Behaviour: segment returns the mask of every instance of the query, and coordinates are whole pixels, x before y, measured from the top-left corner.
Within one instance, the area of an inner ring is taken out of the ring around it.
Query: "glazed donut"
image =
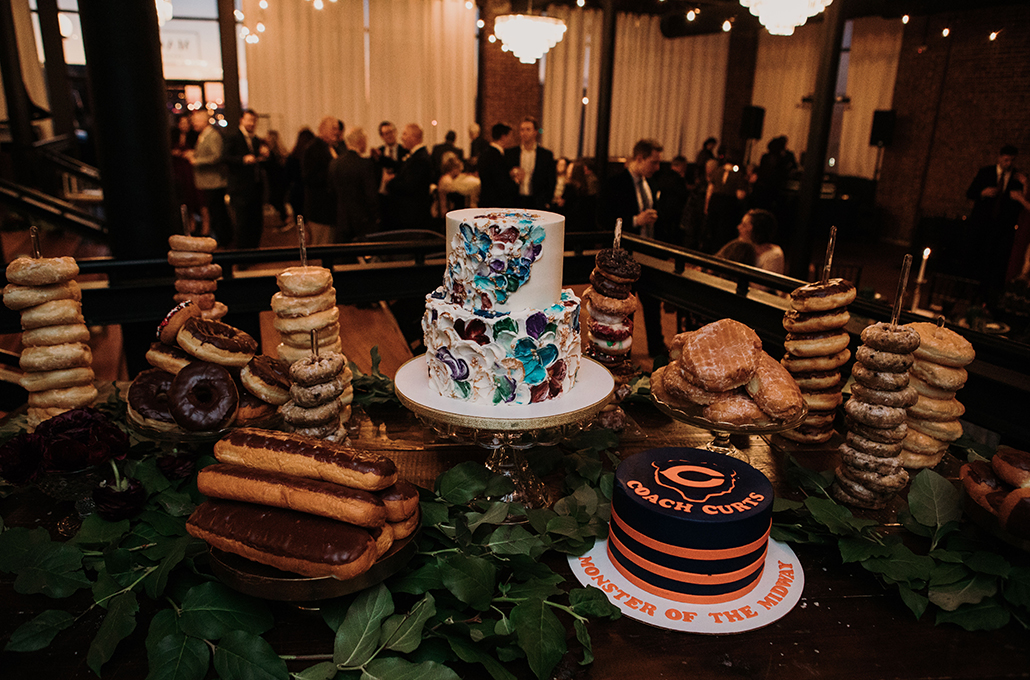
[[[834,431],[831,425],[809,425],[804,423],[797,428],[778,433],[783,437],[792,441],[802,444],[822,444],[827,442],[833,437]]]
[[[277,274],[277,282],[282,292],[288,296],[299,297],[317,295],[328,289],[332,284],[332,273],[324,267],[312,266],[298,266],[285,269]]]
[[[289,370],[291,380],[295,383],[304,387],[308,387],[326,382],[341,374],[346,364],[345,357],[340,353],[322,353],[317,357],[309,356],[293,363]]]
[[[692,404],[709,405],[728,396],[728,392],[709,392],[693,382],[691,377],[686,377],[690,374],[677,361],[656,372],[657,380],[664,388],[666,392],[674,398]]]
[[[167,345],[175,345],[178,333],[187,320],[199,315],[200,310],[198,306],[189,301],[185,301],[178,304],[170,310],[163,320],[158,324],[156,338]]]
[[[212,264],[201,265],[189,267],[178,267],[174,269],[176,279],[196,279],[213,280],[221,278],[222,274],[222,267],[218,264],[210,263]]]
[[[48,326],[78,324],[84,324],[84,318],[81,312],[81,304],[78,300],[70,299],[62,299],[47,302],[21,311],[21,324],[24,331]]]
[[[213,260],[212,253],[170,250],[167,256],[167,260],[170,265],[177,268],[188,267],[196,267],[211,264]]]
[[[851,387],[851,394],[856,398],[867,403],[900,408],[907,408],[915,404],[920,395],[910,386],[899,390],[877,390],[856,382]]]
[[[875,350],[900,354],[908,354],[914,351],[920,344],[920,335],[908,326],[892,326],[888,323],[880,322],[866,327],[861,333],[861,339],[864,344]]]
[[[851,356],[850,349],[845,349],[831,356],[811,357],[795,357],[787,352],[781,361],[785,368],[793,374],[801,373],[835,371],[848,362]]]
[[[790,302],[792,307],[800,312],[816,312],[833,310],[850,304],[856,298],[856,290],[853,284],[841,278],[828,279],[825,283],[820,282],[812,283],[799,287],[790,293]]]
[[[285,362],[266,355],[256,355],[248,364],[241,369],[240,376],[244,388],[264,401],[277,406],[286,403],[290,398],[290,391],[291,383],[289,373],[289,367]]]
[[[846,438],[847,445],[854,450],[875,458],[891,458],[896,456],[903,446],[903,442],[879,442],[865,437],[855,432],[848,432]]]
[[[784,315],[782,322],[784,329],[790,333],[817,333],[830,331],[845,327],[850,319],[850,314],[845,307],[819,312],[804,313],[794,309],[789,309]]]
[[[172,374],[157,368],[141,371],[130,385],[127,395],[127,410],[130,420],[145,427],[160,431],[170,431],[178,428],[169,408],[168,392],[174,378]]]
[[[273,417],[277,412],[277,406],[264,401],[247,391],[239,391],[239,403],[234,425],[238,427],[249,427],[263,423]]]
[[[802,390],[802,397],[805,403],[810,410],[823,411],[833,410],[843,402],[843,398],[841,390],[834,388],[816,391]]]
[[[178,294],[197,295],[202,295],[212,293],[217,290],[217,284],[214,280],[191,279],[175,279],[174,286]]]
[[[903,469],[898,469],[894,473],[886,475],[845,465],[843,465],[838,469],[838,473],[843,472],[843,476],[860,485],[871,492],[876,493],[890,494],[899,490],[905,486],[909,480],[907,472]]]
[[[895,456],[880,457],[866,453],[849,445],[850,439],[848,443],[841,444],[839,448],[843,466],[876,474],[888,476],[895,474],[902,468],[901,461]]]
[[[271,300],[271,310],[280,317],[297,317],[310,315],[336,306],[336,289],[330,286],[326,291],[318,295],[294,297],[287,296],[280,292],[275,293]]]
[[[72,279],[64,282],[41,286],[24,286],[11,283],[3,288],[3,302],[9,309],[17,311],[55,300],[71,299],[76,300],[81,300],[81,290],[78,283]]]
[[[856,352],[856,361],[867,368],[879,372],[900,373],[907,372],[913,361],[912,354],[902,354],[878,350],[862,345]]]
[[[631,336],[620,340],[609,340],[598,337],[592,331],[588,329],[586,336],[589,343],[602,352],[614,356],[620,356],[628,354],[631,350],[633,341]]]
[[[907,325],[919,334],[921,340],[919,348],[915,352],[916,358],[935,363],[957,368],[961,368],[972,362],[975,357],[975,352],[971,343],[959,334],[947,328],[939,328],[936,324],[927,322],[916,322]]]
[[[791,373],[792,377],[800,388],[813,391],[832,388],[838,386],[841,382],[841,373],[838,371],[822,371],[820,372],[813,372]]]
[[[769,416],[761,410],[752,398],[745,392],[736,390],[727,397],[705,407],[703,413],[704,418],[714,423],[729,423],[735,425],[744,425],[764,422],[768,422]]]
[[[325,310],[304,316],[292,317],[284,317],[276,316],[273,321],[273,327],[281,333],[308,333],[313,330],[319,330],[338,323],[339,319],[339,309],[335,305]]]
[[[628,251],[622,248],[607,248],[599,251],[595,257],[595,267],[608,278],[619,283],[631,284],[639,279],[641,272],[641,266]]]
[[[217,248],[217,242],[214,238],[206,237],[195,237],[176,234],[168,237],[168,245],[172,251],[211,253]]]
[[[49,346],[28,347],[24,349],[19,360],[20,367],[25,371],[53,371],[57,370],[91,366],[92,356],[89,346],[82,343],[69,343]]]
[[[215,301],[214,305],[209,309],[201,309],[201,318],[207,320],[212,320],[216,321],[221,319],[227,314],[228,310],[227,306],[223,303],[219,301]]]
[[[849,416],[846,416],[845,421],[848,431],[856,433],[870,440],[886,443],[900,442],[904,440],[909,429],[907,423],[903,423],[893,428],[884,428],[866,425],[855,420]]]
[[[852,494],[842,484],[839,479],[835,479],[830,488],[831,493],[835,499],[850,506],[868,509],[881,509],[886,506],[889,499],[884,497],[873,494],[861,487],[863,492],[860,497]]]
[[[964,464],[960,469],[960,478],[968,496],[981,506],[993,514],[996,514],[996,510],[987,500],[987,495],[1003,490],[1004,486],[995,473],[990,463],[980,460]]]
[[[290,364],[312,356],[312,351],[310,347],[306,348],[298,348],[287,345],[281,342],[276,349],[278,358]],[[342,354],[342,343],[340,339],[337,339],[330,344],[319,346],[319,353],[329,353]]]
[[[918,359],[913,364],[910,370],[911,374],[933,387],[946,391],[957,391],[963,387],[968,377],[966,369],[958,367],[951,367]]]
[[[44,286],[62,283],[71,279],[78,275],[79,269],[75,259],[71,257],[43,258],[33,258],[21,256],[9,263],[6,272],[7,280],[11,283],[23,286]]]
[[[747,383],[753,375],[759,356],[763,353],[761,341],[750,327],[731,319],[720,319],[688,334],[679,360],[697,377],[697,383],[708,390],[716,392],[729,390]]]
[[[958,392],[939,389],[930,385],[916,376],[910,374],[910,384],[915,389],[918,394],[928,397],[932,399],[949,400],[955,397]]]
[[[186,352],[202,360],[226,366],[243,367],[252,360],[258,348],[257,342],[247,333],[221,322],[196,318],[189,318],[177,334],[177,342]]]
[[[192,363],[180,370],[173,379],[168,391],[169,408],[174,419],[179,426],[188,431],[215,431],[226,427],[232,423],[238,407],[239,398],[238,391],[229,371],[222,366],[202,361]]]
[[[153,342],[145,355],[146,361],[154,367],[175,375],[183,368],[194,361],[195,358],[176,346],[167,345],[159,342]]]
[[[788,371],[767,353],[760,352],[754,374],[745,387],[759,408],[774,419],[789,421],[799,416],[805,403],[802,392]]]
[[[909,428],[908,432],[902,443],[903,447],[915,453],[926,455],[934,455],[948,448],[949,443],[925,434],[913,428]]]
[[[300,406],[291,400],[278,407],[279,412],[288,424],[298,427],[315,427],[331,422],[338,424],[338,417],[342,406],[338,401],[332,400],[310,408]]]
[[[1001,445],[990,462],[994,471],[1001,479],[1018,488],[1030,488],[1030,453],[1009,446]]]
[[[281,334],[280,339],[283,343],[298,349],[311,350],[311,341],[310,332],[302,333],[289,333]],[[316,338],[320,347],[324,346],[328,342],[336,342],[340,340],[340,327],[338,322],[316,331]]]
[[[632,293],[630,284],[617,282],[607,277],[595,267],[589,276],[589,281],[592,287],[599,293],[604,296],[621,300],[627,299]]]
[[[798,334],[788,333],[785,338],[784,346],[788,353],[795,357],[823,357],[836,354],[847,348],[850,341],[850,336],[846,331],[838,330],[813,333]]]
[[[23,373],[19,380],[19,385],[29,392],[35,392],[72,387],[81,385],[92,384],[94,377],[94,373],[91,367],[79,367],[49,371],[29,372]]]
[[[64,324],[53,326],[46,326],[24,331],[21,338],[23,346],[47,346],[68,343],[89,343],[90,335],[88,328],[83,324]]]
[[[957,399],[943,400],[932,399],[918,394],[917,402],[908,408],[909,415],[926,420],[937,421],[953,420],[961,417],[965,412],[965,408]]]
[[[907,448],[904,448],[899,452],[898,457],[905,469],[917,469],[932,468],[939,464],[943,457],[946,451],[942,450],[934,454],[924,454],[915,452]]]
[[[909,385],[909,373],[896,373],[876,371],[867,367],[860,363],[856,363],[852,368],[852,375],[857,383],[872,389],[889,391],[894,390],[902,390]]]
[[[338,376],[329,381],[308,387],[293,384],[290,388],[289,395],[295,404],[305,408],[312,408],[336,399],[341,396],[348,385]]]
[[[906,421],[906,413],[905,409],[866,403],[853,397],[844,404],[845,411],[850,417],[859,423],[878,428],[890,428],[898,426]]]
[[[42,408],[59,408],[72,409],[85,407],[91,405],[97,396],[97,389],[91,384],[82,385],[32,392],[28,396],[28,404],[33,407]]]
[[[177,293],[173,296],[173,300],[178,303],[187,302],[193,302],[202,311],[214,308],[215,296],[211,293],[196,294],[188,293]]]
[[[584,291],[583,299],[586,300],[590,307],[608,315],[624,317],[628,316],[636,311],[638,305],[637,296],[631,293],[627,298],[621,299],[605,296],[591,286]]]
[[[948,442],[954,441],[961,437],[963,432],[962,426],[958,420],[940,421],[934,421],[913,417],[909,417],[907,423],[910,429],[915,429],[922,433],[941,440]]]

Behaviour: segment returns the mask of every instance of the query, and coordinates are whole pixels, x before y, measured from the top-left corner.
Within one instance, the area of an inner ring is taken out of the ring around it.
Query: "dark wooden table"
[[[787,615],[765,628],[735,635],[707,636],[659,630],[626,618],[590,624],[595,660],[591,666],[578,666],[571,654],[556,670],[556,676],[583,679],[622,678],[761,678],[799,680],[806,678],[865,679],[1030,678],[1030,635],[1016,624],[991,632],[967,632],[955,626],[915,620],[893,588],[885,588],[861,567],[841,564],[837,550],[804,545],[793,546],[806,576],[801,602]],[[463,460],[486,458],[482,449],[440,440],[403,410],[379,410],[373,419],[359,414],[353,435],[388,452],[397,461],[403,476],[428,487],[437,473]],[[9,680],[39,677],[87,680],[95,677],[85,662],[87,646],[100,624],[100,616],[91,616],[58,636],[46,650],[35,653],[0,652],[0,679]],[[277,626],[263,636],[280,655],[314,655],[332,653],[333,634],[317,614],[282,603],[271,603]],[[621,456],[659,446],[697,446],[711,437],[707,432],[672,421],[648,406],[633,406],[619,449]],[[91,600],[86,591],[67,600],[53,601],[42,595],[24,596],[13,592],[13,574],[0,574],[0,645],[22,623],[48,608],[83,611]],[[39,494],[32,492],[0,500],[0,512],[8,526],[43,526],[52,529],[64,511]],[[141,623],[104,667],[104,680],[141,680],[146,677],[145,625]],[[744,441],[753,464],[769,476],[777,490],[784,493],[782,455],[757,436]],[[825,468],[835,464],[831,455],[805,461],[810,467]],[[571,579],[564,554],[546,558]],[[290,671],[299,671],[313,662],[290,662]],[[481,667],[465,668],[464,677],[476,677]],[[145,607],[137,619],[149,622]]]

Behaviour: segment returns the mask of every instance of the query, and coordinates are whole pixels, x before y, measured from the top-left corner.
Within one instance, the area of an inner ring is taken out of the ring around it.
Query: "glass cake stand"
[[[758,422],[742,425],[711,421],[703,417],[703,406],[692,404],[688,407],[674,405],[659,382],[651,381],[651,399],[659,410],[675,420],[709,430],[715,438],[702,448],[750,463],[748,454],[734,446],[729,438],[733,434],[759,435],[780,432],[798,427],[804,420],[807,413],[807,407],[803,406],[799,415],[789,421],[772,421]]]
[[[401,403],[415,414],[418,419],[442,435],[481,446],[492,451],[485,464],[492,472],[510,478],[515,490],[500,500],[522,504],[528,508],[545,508],[551,503],[545,484],[530,470],[521,451],[539,445],[552,445],[581,428],[584,423],[604,408],[614,397],[614,379],[607,369],[592,359],[582,356],[575,387],[558,398],[539,403],[506,407],[468,403],[441,395],[431,386],[425,354],[408,361],[398,370],[394,380],[396,393]]]

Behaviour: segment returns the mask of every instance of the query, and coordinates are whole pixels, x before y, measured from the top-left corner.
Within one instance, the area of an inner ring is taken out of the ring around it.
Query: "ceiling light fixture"
[[[740,4],[749,10],[771,34],[788,36],[793,34],[796,27],[806,24],[807,19],[818,14],[831,4],[832,0],[740,0]]]
[[[504,47],[518,58],[521,63],[528,64],[534,63],[563,39],[566,29],[565,23],[557,18],[531,14],[532,9],[531,2],[527,14],[509,14],[497,16],[494,25],[494,33],[501,41]]]

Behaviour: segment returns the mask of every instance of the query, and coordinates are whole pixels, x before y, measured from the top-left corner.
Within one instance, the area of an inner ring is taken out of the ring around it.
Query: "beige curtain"
[[[752,104],[765,108],[763,138],[754,143],[751,156],[752,162],[757,162],[770,139],[783,135],[788,136],[788,148],[800,158],[807,145],[811,109],[810,105],[802,105],[802,99],[814,93],[821,41],[822,23],[801,26],[789,37],[771,35],[765,30],[760,32],[752,99]]]
[[[870,178],[874,178],[877,152],[876,147],[870,146],[869,141],[874,111],[892,109],[892,97],[902,43],[903,25],[896,20],[869,17],[854,20],[847,81],[847,92],[851,101],[843,116],[841,133],[838,170],[840,174]]]
[[[547,14],[566,21],[567,30],[563,40],[546,54],[546,61],[542,124],[543,130],[541,143],[555,153],[556,157],[577,158],[581,120],[584,124],[583,155],[591,156],[595,147],[597,111],[598,72],[600,55],[602,12],[595,10],[572,9],[564,6],[551,5]],[[582,102],[585,72],[593,75],[587,82],[585,117],[581,115],[584,108]],[[585,70],[586,59],[591,62]]]
[[[19,58],[21,63],[22,77],[31,102],[45,109],[49,107],[43,67],[41,60],[42,52],[38,51],[33,26],[33,20],[28,2],[16,0],[10,4],[17,38]],[[51,136],[52,128],[50,121],[46,120],[33,124],[43,138]],[[0,80],[0,120],[7,120],[8,110],[6,99],[3,95],[2,80]]]

